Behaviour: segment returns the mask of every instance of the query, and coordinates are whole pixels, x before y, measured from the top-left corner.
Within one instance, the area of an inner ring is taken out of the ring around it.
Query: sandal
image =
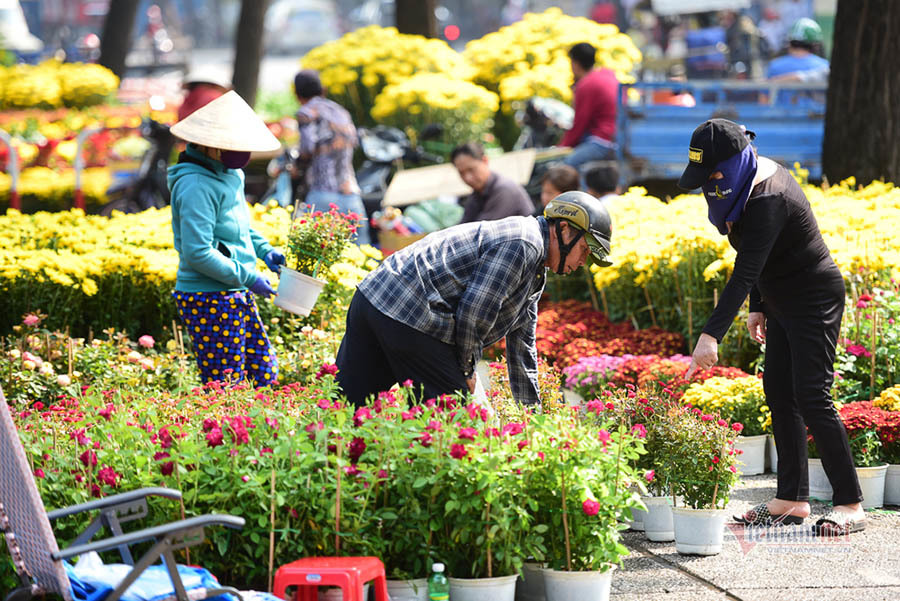
[[[816,524],[812,528],[815,535],[822,536],[845,536],[851,533],[863,531],[866,527],[866,518],[854,519],[845,513],[836,511],[831,511],[817,520]]]
[[[804,517],[794,516],[789,513],[774,515],[768,509],[766,503],[762,503],[749,510],[741,516],[732,516],[735,522],[749,526],[762,527],[768,527],[786,525],[798,525],[803,523]]]

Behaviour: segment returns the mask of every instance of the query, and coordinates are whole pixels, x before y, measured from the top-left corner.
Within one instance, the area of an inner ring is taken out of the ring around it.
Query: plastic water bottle
[[[449,584],[447,578],[444,573],[445,567],[443,563],[434,563],[432,566],[432,574],[428,581],[428,597],[429,601],[449,601]]]

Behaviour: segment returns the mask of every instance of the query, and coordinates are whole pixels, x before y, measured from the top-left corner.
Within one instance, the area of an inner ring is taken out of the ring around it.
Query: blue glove
[[[264,256],[264,261],[269,269],[274,272],[280,274],[281,266],[286,263],[285,256],[280,252],[276,250],[271,250]]]
[[[265,277],[258,275],[256,280],[249,288],[252,292],[260,296],[267,298],[277,293],[273,290],[269,282]]]

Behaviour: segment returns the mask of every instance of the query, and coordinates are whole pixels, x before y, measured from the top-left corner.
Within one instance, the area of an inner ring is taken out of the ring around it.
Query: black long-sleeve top
[[[773,302],[791,303],[791,288],[807,280],[804,276],[814,272],[836,268],[819,230],[818,225],[810,205],[801,188],[785,168],[778,166],[774,174],[756,185],[753,189],[741,217],[733,226],[728,236],[730,244],[737,252],[733,271],[712,314],[702,330],[721,342],[749,292],[750,296],[750,311],[766,312],[766,305]]]

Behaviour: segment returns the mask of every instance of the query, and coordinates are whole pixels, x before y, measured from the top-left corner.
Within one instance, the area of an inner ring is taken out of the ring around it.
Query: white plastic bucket
[[[810,458],[808,461],[809,487],[809,492],[810,498],[825,502],[831,502],[833,495],[832,487],[819,458]]]
[[[682,508],[675,507],[671,509],[673,516],[674,534],[676,551],[681,554],[712,555],[720,553],[723,545],[726,514],[725,510],[718,510]]]
[[[326,282],[284,267],[282,267],[277,293],[273,301],[275,305],[285,310],[301,316],[309,315],[319,296]]]
[[[515,601],[516,582],[518,578],[518,573],[510,576],[472,579],[448,578],[450,586],[450,598],[454,601]]]
[[[644,532],[646,537],[651,541],[656,542],[666,542],[674,540],[674,530],[672,514],[672,508],[673,500],[671,496],[657,496],[653,497],[641,497],[648,510],[643,519]]]
[[[885,479],[884,503],[888,505],[900,505],[900,465],[892,464],[888,466]]]
[[[882,507],[884,503],[885,487],[885,479],[888,467],[888,463],[880,466],[866,467],[857,467],[856,470],[859,483],[863,496],[861,504],[864,509],[872,509]]]
[[[546,601],[543,563],[527,562],[523,565],[522,572],[516,585],[515,597],[516,601]]]
[[[340,588],[318,588],[318,601],[343,601],[343,590]],[[368,599],[368,592],[370,584],[366,583],[363,587],[363,598]]]
[[[772,473],[777,474],[778,461],[778,457],[777,448],[775,444],[774,438],[772,435],[768,435],[767,445],[768,455],[768,461],[769,469]]]
[[[762,434],[763,435],[745,436],[739,436],[734,446],[737,449],[743,452],[737,456],[737,469],[744,475],[756,475],[764,473],[765,469],[765,464],[767,441],[768,435]]]
[[[404,580],[386,580],[389,601],[428,601],[427,579]]]
[[[547,601],[608,601],[610,595],[613,567],[603,572],[597,571],[560,571],[549,569],[544,569],[544,579]]]

